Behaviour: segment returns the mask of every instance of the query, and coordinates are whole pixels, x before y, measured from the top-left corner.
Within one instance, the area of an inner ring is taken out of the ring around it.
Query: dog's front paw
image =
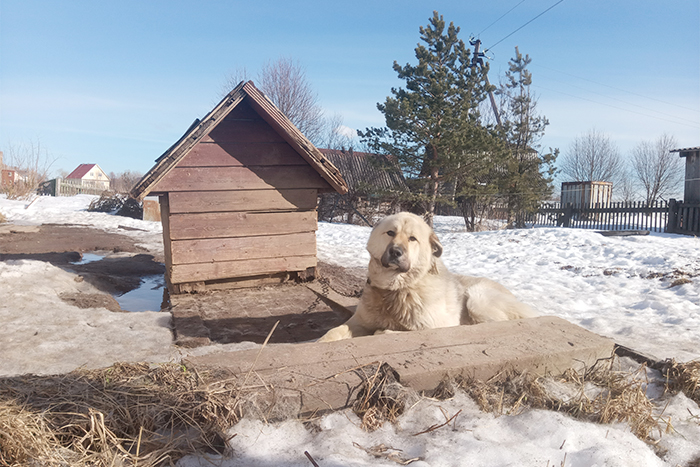
[[[344,324],[330,330],[323,336],[317,342],[330,342],[344,339],[348,339],[353,337],[352,333],[348,325]]]

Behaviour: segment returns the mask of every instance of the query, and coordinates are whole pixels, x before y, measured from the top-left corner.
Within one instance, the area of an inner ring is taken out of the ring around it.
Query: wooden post
[[[666,230],[667,233],[676,233],[678,210],[677,201],[674,199],[670,199],[668,203],[668,210]]]

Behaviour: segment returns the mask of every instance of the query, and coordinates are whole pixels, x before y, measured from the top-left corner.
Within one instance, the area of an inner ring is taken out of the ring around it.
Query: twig
[[[445,422],[441,424],[435,425],[433,425],[427,429],[421,432],[412,435],[412,436],[416,436],[434,431],[444,426],[449,425],[449,423],[457,417],[462,411],[463,410],[459,410],[459,411]]]
[[[310,452],[306,451],[304,453],[309,460],[312,464],[315,467],[319,467],[319,465],[312,457],[309,453]]]
[[[246,386],[247,381],[252,373],[263,350],[269,341],[270,338],[280,321],[278,320],[274,325],[271,330],[268,334],[266,338],[258,352],[252,365],[248,372],[247,372],[242,384],[240,385],[241,389]]]

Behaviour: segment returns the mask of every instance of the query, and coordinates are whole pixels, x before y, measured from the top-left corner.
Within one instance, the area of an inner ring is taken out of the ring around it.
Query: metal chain
[[[345,293],[340,291],[333,287],[328,279],[324,278],[318,278],[317,280],[321,287],[321,295],[317,295],[316,299],[314,301],[307,309],[302,312],[302,314],[307,314],[313,311],[320,304],[322,296],[327,298],[330,290],[332,290],[340,295],[351,298],[356,298],[360,297],[362,293],[362,289],[349,293]]]

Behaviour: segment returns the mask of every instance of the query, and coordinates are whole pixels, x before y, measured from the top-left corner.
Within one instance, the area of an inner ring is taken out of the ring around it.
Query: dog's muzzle
[[[393,243],[388,245],[381,259],[382,266],[386,268],[395,267],[401,272],[407,272],[410,268],[410,262],[408,256],[401,245]]]

